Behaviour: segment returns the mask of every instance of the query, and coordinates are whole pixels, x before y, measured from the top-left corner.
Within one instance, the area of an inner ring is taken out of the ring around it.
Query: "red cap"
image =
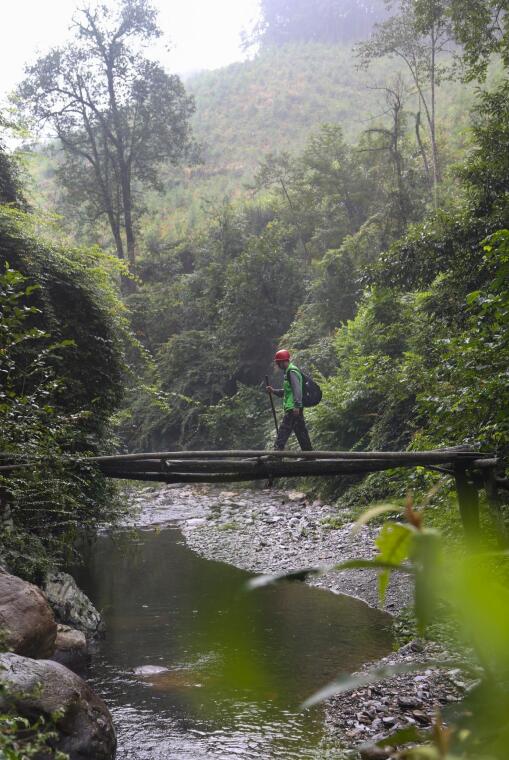
[[[285,349],[281,349],[283,350],[278,350],[275,355],[274,360],[275,362],[290,361],[290,352]]]

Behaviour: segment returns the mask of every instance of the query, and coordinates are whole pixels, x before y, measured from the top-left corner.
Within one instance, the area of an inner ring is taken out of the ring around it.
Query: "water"
[[[201,758],[292,759],[336,757],[334,751],[326,752],[321,745],[323,715],[320,707],[301,713],[298,703],[340,672],[352,672],[366,661],[386,655],[391,648],[390,618],[358,601],[293,582],[248,593],[243,589],[249,574],[225,564],[204,560],[186,547],[178,530],[171,528],[124,534],[115,540],[101,535],[91,550],[85,568],[74,572],[79,584],[103,612],[108,636],[96,646],[87,678],[106,701],[113,715],[119,740],[118,760],[197,760]]]

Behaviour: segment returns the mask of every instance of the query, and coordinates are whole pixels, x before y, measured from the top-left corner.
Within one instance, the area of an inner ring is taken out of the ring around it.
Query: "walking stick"
[[[272,393],[269,392],[270,401],[274,420],[276,431],[277,434],[279,431],[278,425],[277,416],[274,404]],[[269,380],[268,376],[265,376],[266,387],[270,386],[269,385]]]

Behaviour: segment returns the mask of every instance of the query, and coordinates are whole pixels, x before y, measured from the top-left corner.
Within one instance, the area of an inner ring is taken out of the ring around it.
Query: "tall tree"
[[[136,186],[157,187],[158,167],[164,160],[175,164],[192,154],[193,148],[189,119],[194,110],[193,98],[187,96],[179,77],[167,75],[162,67],[144,56],[145,49],[161,34],[150,0],[120,0],[115,8],[103,5],[85,6],[77,12],[72,25],[73,39],[67,46],[54,49],[26,69],[26,77],[17,91],[19,107],[41,127],[48,125],[54,130],[63,148],[64,160],[60,171],[61,181],[76,201],[84,204],[91,218],[107,217],[119,259],[127,257],[131,270],[136,264],[135,218],[137,207]]]
[[[416,131],[423,155],[425,169],[430,172],[430,179],[434,192],[435,207],[437,202],[437,188],[441,175],[436,126],[437,122],[437,108],[436,103],[437,89],[447,70],[443,57],[444,53],[448,52],[453,36],[448,0],[401,0],[398,13],[377,26],[370,40],[358,46],[358,52],[362,65],[367,67],[373,60],[387,56],[398,58],[403,61],[409,72],[417,94],[420,106],[416,118]],[[427,159],[420,136],[421,110],[428,129],[430,145],[430,160]]]

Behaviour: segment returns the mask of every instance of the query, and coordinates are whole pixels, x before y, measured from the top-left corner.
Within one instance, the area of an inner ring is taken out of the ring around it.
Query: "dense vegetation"
[[[27,456],[38,462],[35,466],[17,470],[1,480],[2,516],[0,554],[3,562],[23,576],[36,579],[53,563],[70,551],[78,531],[93,526],[112,515],[110,488],[94,471],[76,467],[69,462],[70,456],[99,451],[111,436],[109,419],[122,397],[124,316],[108,271],[113,266],[98,249],[62,248],[45,243],[37,229],[37,220],[16,206],[20,192],[8,160],[2,151],[0,187],[4,188],[0,210],[0,367],[2,382],[0,393],[1,453],[22,463]]]

